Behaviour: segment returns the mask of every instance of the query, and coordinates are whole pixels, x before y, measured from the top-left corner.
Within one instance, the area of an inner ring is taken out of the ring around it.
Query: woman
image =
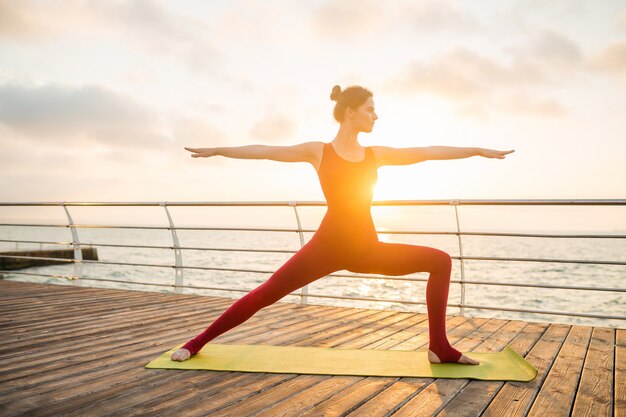
[[[265,282],[235,302],[203,332],[189,341],[170,356],[172,360],[183,361],[195,354],[213,338],[244,322],[262,308],[272,304],[294,291],[333,272],[344,269],[353,272],[392,275],[403,275],[416,272],[429,272],[426,294],[429,328],[429,343],[428,358],[431,363],[446,363],[479,364],[475,360],[466,356],[451,346],[446,335],[446,313],[452,261],[446,252],[428,247],[379,241],[370,212],[374,184],[377,179],[377,168],[384,165],[406,165],[434,159],[458,159],[477,155],[489,158],[503,159],[505,155],[514,151],[501,151],[479,148],[429,147],[396,148],[381,146],[361,147],[357,139],[359,132],[371,132],[377,119],[372,92],[359,86],[351,86],[343,92],[337,84],[333,88],[330,98],[335,101],[334,116],[341,126],[333,142],[307,142],[292,146],[275,146],[255,145],[215,148],[186,148],[195,157],[221,156],[245,159],[267,159],[285,162],[309,162],[316,169],[327,203],[327,211],[318,229],[312,238]]]

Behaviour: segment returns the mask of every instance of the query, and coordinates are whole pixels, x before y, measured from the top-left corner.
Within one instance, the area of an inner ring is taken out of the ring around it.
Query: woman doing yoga
[[[377,118],[372,93],[363,87],[352,86],[343,91],[335,85],[330,98],[337,102],[334,109],[334,118],[341,124],[334,140],[328,143],[315,141],[289,146],[252,145],[237,147],[205,148],[186,148],[195,157],[221,156],[246,159],[267,159],[285,162],[308,162],[316,169],[327,204],[327,210],[318,229],[310,240],[262,284],[236,301],[207,328],[171,355],[172,360],[183,361],[195,354],[209,341],[244,322],[261,309],[274,303],[294,291],[333,272],[344,269],[352,272],[391,275],[403,275],[418,272],[429,272],[426,295],[429,335],[428,360],[433,363],[446,363],[479,364],[451,346],[446,335],[446,311],[452,264],[451,258],[446,252],[430,247],[379,241],[370,212],[374,184],[377,179],[377,168],[384,165],[407,165],[434,159],[456,159],[479,155],[484,157],[503,159],[505,155],[514,151],[500,151],[481,148],[427,147],[397,148],[379,146],[361,147],[357,139],[359,132],[371,132]]]

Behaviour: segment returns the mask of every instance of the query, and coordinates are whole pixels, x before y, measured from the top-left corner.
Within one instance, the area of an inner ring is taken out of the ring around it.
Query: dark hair
[[[334,118],[341,123],[344,118],[346,107],[350,107],[356,110],[361,105],[370,97],[373,97],[372,92],[360,86],[351,86],[342,92],[340,85],[335,85],[332,90],[330,97],[332,100],[337,102],[333,112]]]

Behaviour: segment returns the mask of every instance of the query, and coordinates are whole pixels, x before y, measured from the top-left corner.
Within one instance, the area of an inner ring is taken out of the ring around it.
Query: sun
[[[398,148],[422,147],[452,144],[451,134],[455,130],[451,127],[458,123],[448,103],[431,98],[397,98],[387,101],[383,99],[379,106],[382,120],[383,116],[387,119],[381,122],[380,139],[375,141],[375,145],[386,146]],[[378,168],[378,179],[374,187],[374,200],[419,199],[429,199],[449,187],[449,175],[450,165],[431,161],[425,161],[409,165],[382,166]]]

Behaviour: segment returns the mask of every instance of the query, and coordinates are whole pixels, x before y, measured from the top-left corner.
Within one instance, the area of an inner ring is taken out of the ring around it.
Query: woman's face
[[[366,132],[372,132],[374,124],[378,117],[375,112],[375,107],[373,97],[369,97],[357,110],[352,112],[353,116],[351,119],[353,124],[359,131]]]

